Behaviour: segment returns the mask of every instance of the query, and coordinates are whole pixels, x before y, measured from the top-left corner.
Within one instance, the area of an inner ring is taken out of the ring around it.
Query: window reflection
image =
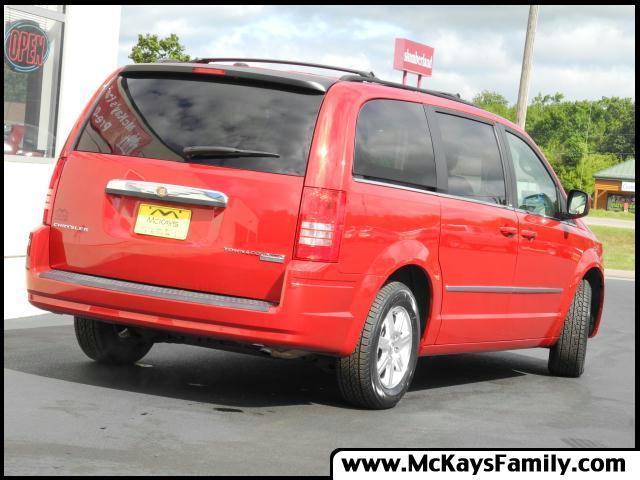
[[[321,101],[322,95],[293,91],[259,83],[240,83],[227,79],[203,79],[193,75],[153,77],[136,75],[118,78],[99,100],[81,137],[78,146],[78,150],[178,161],[184,161],[183,148],[193,146],[220,146],[277,153],[279,158],[260,157],[206,158],[197,162],[212,165],[294,175],[304,175],[312,136]]]

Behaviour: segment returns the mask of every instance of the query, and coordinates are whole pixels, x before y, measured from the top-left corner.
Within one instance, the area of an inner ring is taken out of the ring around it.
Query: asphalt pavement
[[[341,400],[332,374],[308,362],[277,360],[178,345],[157,344],[138,366],[117,368],[98,365],[88,360],[77,346],[69,316],[48,315],[5,320],[4,353],[4,474],[72,475],[81,474],[329,474],[329,454],[337,447],[418,447],[422,448],[491,447],[635,447],[635,281],[607,280],[604,317],[599,335],[588,343],[586,373],[579,379],[554,378],[546,370],[547,350],[540,349],[421,358],[411,390],[394,410],[366,411],[351,408]]]
[[[588,216],[583,218],[584,222],[588,225],[603,226],[610,227],[631,229],[635,229],[635,221],[620,219],[601,217],[592,217]]]

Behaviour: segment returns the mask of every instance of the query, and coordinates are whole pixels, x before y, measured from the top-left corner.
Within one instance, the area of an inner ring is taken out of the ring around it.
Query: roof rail
[[[380,79],[376,77],[367,77],[355,75],[347,75],[340,78],[341,81],[358,82],[364,82],[373,83],[396,88],[424,93],[454,101],[471,106],[478,107],[473,103],[461,98],[459,94],[456,94],[419,88]]]
[[[386,86],[424,93],[476,107],[473,103],[463,99],[457,94],[419,88],[380,79],[372,72],[333,66],[304,62],[258,58],[226,57],[217,57],[215,58],[197,58],[190,61],[190,63],[199,63],[204,64],[220,62],[248,62],[303,66],[331,70],[346,72],[351,74],[342,76],[339,80],[343,81],[375,83]],[[239,66],[245,66],[247,65],[236,64]]]
[[[346,72],[357,75],[357,76],[370,79],[372,78],[376,78],[373,72],[368,72],[361,70],[352,69],[340,67],[312,63],[283,60],[266,59],[256,58],[250,58],[220,57],[218,58],[197,58],[191,61],[193,63],[204,63],[202,64],[221,62],[246,62],[267,63],[287,65],[292,65],[310,67],[331,70]]]

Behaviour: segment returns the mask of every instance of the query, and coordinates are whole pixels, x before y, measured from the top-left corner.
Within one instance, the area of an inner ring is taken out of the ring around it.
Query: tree
[[[579,189],[593,195],[595,187],[595,182],[593,175],[597,172],[606,169],[620,162],[615,154],[604,154],[592,153],[586,154],[578,160],[577,164],[573,167],[569,167],[562,165],[554,168],[560,179],[563,186],[567,191],[571,189]]]
[[[27,82],[28,74],[14,72],[4,63],[4,101],[9,102],[26,103]],[[6,115],[6,105],[5,107],[5,117]]]
[[[473,103],[482,108],[512,121],[515,121],[516,112],[515,107],[509,106],[508,101],[504,96],[496,92],[485,90],[473,98]]]
[[[598,100],[567,101],[561,93],[550,95],[537,94],[528,108],[526,123],[526,130],[540,147],[558,175],[565,189],[578,188],[593,193],[593,173],[635,156],[635,103],[631,98],[604,97]],[[513,121],[515,117],[515,107],[510,105],[505,97],[495,92],[484,91],[474,98],[474,103],[482,108]]]
[[[178,61],[186,61],[190,60],[190,56],[184,52],[185,48],[179,41],[179,37],[175,34],[171,34],[167,37],[161,39],[156,35],[146,34],[139,34],[137,44],[133,46],[129,58],[136,63],[149,63],[159,61],[157,60],[172,59]]]

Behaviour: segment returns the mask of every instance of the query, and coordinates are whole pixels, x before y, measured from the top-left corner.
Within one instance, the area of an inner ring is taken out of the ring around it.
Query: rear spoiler
[[[318,93],[325,93],[336,80],[325,78],[321,80],[311,79],[307,76],[289,72],[238,66],[179,63],[151,63],[147,64],[134,64],[125,66],[120,74],[126,76],[130,74],[159,73],[198,74],[208,74],[259,82],[271,83]]]

